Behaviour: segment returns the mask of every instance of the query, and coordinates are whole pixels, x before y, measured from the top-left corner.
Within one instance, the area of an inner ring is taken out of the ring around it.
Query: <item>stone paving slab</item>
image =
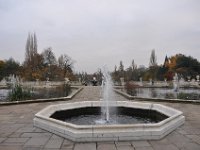
[[[96,150],[96,143],[76,143],[74,149],[75,150]]]
[[[18,137],[20,138],[8,138],[3,142],[6,143],[24,143],[30,138],[24,138]]]
[[[102,144],[97,144],[97,150],[117,150],[116,145],[113,143],[100,143]]]
[[[6,139],[7,138],[0,138],[0,143]]]
[[[31,139],[27,141],[24,146],[37,147],[42,147],[46,145],[48,140],[49,140],[49,137],[31,137],[33,138],[29,138]]]
[[[125,145],[121,146],[123,145],[115,147],[118,149],[116,150],[134,150],[134,147],[133,146]]]
[[[133,141],[132,144],[135,148],[138,147],[145,147],[152,146],[148,143],[150,142],[144,141]]]
[[[61,149],[73,149],[74,147],[74,142],[70,141],[66,139],[65,138],[62,144]]]
[[[184,150],[200,150],[200,146],[198,144],[194,143],[188,143],[181,149]]]
[[[132,145],[131,142],[127,142],[129,141],[125,142],[115,142],[116,146],[131,146]]]
[[[48,132],[44,133],[30,132],[24,132],[26,133],[22,133],[21,136],[22,137],[33,137],[37,138],[38,137],[50,137],[53,135],[50,133],[46,133]]]
[[[194,142],[197,142],[195,143],[200,144],[200,136],[196,135],[185,135],[188,137]]]
[[[18,132],[14,132],[8,136],[11,138],[18,138],[16,137],[20,138],[22,133]]]
[[[45,148],[50,149],[60,149],[64,139],[59,137],[53,136],[49,139],[49,140],[45,146]]]
[[[170,145],[154,145],[153,148],[155,150],[179,150],[179,148],[178,148],[172,144],[168,144]]]
[[[19,150],[23,149],[22,146],[10,145],[0,145],[0,150]]]
[[[80,150],[78,149],[85,150],[107,150],[105,149],[112,150],[200,150],[200,105],[188,104],[172,103],[168,103],[164,102],[163,104],[174,108],[182,111],[186,119],[185,124],[179,128],[162,139],[157,141],[153,140],[115,142],[103,142],[81,143],[76,143],[53,134],[41,129],[37,128],[33,126],[33,119],[35,114],[42,109],[49,105],[54,104],[71,102],[87,100],[88,101],[92,100],[92,101],[100,99],[100,87],[91,87],[86,87],[77,95],[70,101],[54,102],[38,103],[4,106],[0,106],[0,150]],[[117,100],[121,100],[125,101],[126,99],[120,95],[116,95],[115,98]]]
[[[136,150],[154,150],[153,147],[138,147],[136,148],[134,149]]]

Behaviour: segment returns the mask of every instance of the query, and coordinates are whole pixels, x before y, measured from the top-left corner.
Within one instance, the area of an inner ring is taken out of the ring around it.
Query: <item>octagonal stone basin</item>
[[[34,126],[38,127],[58,135],[76,142],[103,141],[114,141],[137,140],[147,140],[154,139],[154,140],[162,138],[183,124],[185,120],[185,118],[180,111],[174,109],[160,104],[142,103],[138,102],[122,101],[118,101],[114,104],[116,107],[120,107],[145,110],[157,112],[166,117],[155,123],[149,123],[127,124],[109,124],[87,125],[79,125],[52,118],[51,116],[56,113],[61,111],[65,111],[75,109],[79,109],[93,107],[101,107],[101,101],[85,101],[81,102],[65,103],[63,104],[51,105],[45,108],[36,114],[34,120]]]

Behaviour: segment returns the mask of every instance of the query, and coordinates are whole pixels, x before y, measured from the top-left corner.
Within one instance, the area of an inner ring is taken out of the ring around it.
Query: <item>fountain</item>
[[[113,84],[110,74],[108,72],[106,67],[104,67],[103,70],[102,85],[101,84],[102,89],[102,93],[103,101],[101,109],[102,115],[104,120],[105,117],[105,121],[108,123],[111,121],[110,118],[111,105],[115,105],[114,96],[114,92],[112,86],[113,88]],[[111,111],[114,111],[114,107],[112,107],[113,110]]]
[[[191,76],[187,76],[188,82],[190,82],[191,78]]]
[[[200,80],[199,81],[200,77],[199,75],[196,75],[197,82],[199,82]]]
[[[150,78],[149,81],[149,85],[151,85],[152,87],[153,83],[152,78]]]
[[[3,78],[0,82],[0,102],[5,99],[6,99],[6,98],[9,93],[9,89],[7,89],[8,87],[7,86],[7,82],[5,78]]]
[[[140,80],[140,84],[138,85],[143,86],[143,80],[141,76],[139,79]]]
[[[175,92],[178,92],[179,88],[178,78],[178,74],[176,72],[173,78],[173,88]]]
[[[7,82],[4,77],[0,82],[0,87],[7,87]]]
[[[196,75],[197,82],[196,80],[197,84],[198,87],[200,84],[199,80],[200,82],[199,78],[200,80],[200,75]]]
[[[120,80],[123,92],[124,90],[125,92],[125,82],[123,77],[121,77]]]
[[[179,86],[182,87],[186,86],[186,83],[183,77],[181,77],[179,81]]]
[[[35,85],[38,86],[40,85],[39,80],[40,79],[36,79]]]
[[[76,142],[95,141],[115,141],[138,140],[160,139],[168,134],[184,123],[185,118],[180,111],[174,109],[163,105],[158,104],[123,101],[114,101],[115,98],[112,86],[112,82],[111,77],[105,67],[103,73],[102,92],[103,100],[99,101],[85,101],[52,105],[48,106],[36,114],[34,120],[34,126],[38,127]]]
[[[46,80],[46,87],[49,87],[50,85],[49,77],[47,77]]]

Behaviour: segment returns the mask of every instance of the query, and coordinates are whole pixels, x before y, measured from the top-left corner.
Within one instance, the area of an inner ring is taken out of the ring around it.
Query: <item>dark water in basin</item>
[[[54,113],[51,117],[52,118],[66,122],[75,124],[80,125],[89,125],[108,124],[131,124],[150,123],[156,123],[161,121],[167,118],[168,117],[164,115],[153,110],[136,109],[130,108],[119,107],[118,106],[116,115],[111,113],[110,118],[111,119],[107,122],[104,118],[105,118],[104,115],[101,114],[101,108],[99,107],[85,107],[87,108],[82,108],[70,110],[58,111]]]
[[[133,116],[121,115],[112,115],[111,114],[110,119],[111,120],[107,121],[104,119],[101,118],[104,116],[100,115],[80,115],[82,116],[78,116],[70,118],[65,119],[65,122],[67,122],[79,125],[91,125],[100,124],[98,125],[105,124],[131,124],[148,123],[156,123],[156,121],[146,118],[137,117]]]

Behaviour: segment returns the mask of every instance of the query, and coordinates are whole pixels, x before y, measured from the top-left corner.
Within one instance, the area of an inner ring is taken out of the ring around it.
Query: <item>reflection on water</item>
[[[8,99],[7,98],[8,94],[10,91],[10,89],[0,89],[0,101]]]
[[[61,97],[65,97],[69,95],[71,91],[71,88],[64,85],[60,85],[62,86],[51,87],[35,88],[26,88],[26,90],[30,90],[31,94],[31,97],[29,98],[27,98],[27,100],[30,99],[39,99],[52,98]],[[11,92],[11,89],[0,89],[0,101],[9,101],[9,92]]]
[[[93,125],[110,124],[132,124],[149,123],[155,123],[157,122],[149,118],[145,118],[132,116],[122,115],[112,115],[111,114],[110,119],[109,121],[103,120],[101,115],[79,115],[81,116],[77,116],[70,118],[65,119],[65,122],[68,122],[79,125]]]
[[[175,99],[196,100],[200,100],[200,89],[186,88],[180,88],[176,93],[173,89],[167,88],[134,88],[131,90],[135,92],[128,92],[128,94],[133,93],[135,94],[130,94],[133,96],[145,98],[152,98],[169,99]]]

